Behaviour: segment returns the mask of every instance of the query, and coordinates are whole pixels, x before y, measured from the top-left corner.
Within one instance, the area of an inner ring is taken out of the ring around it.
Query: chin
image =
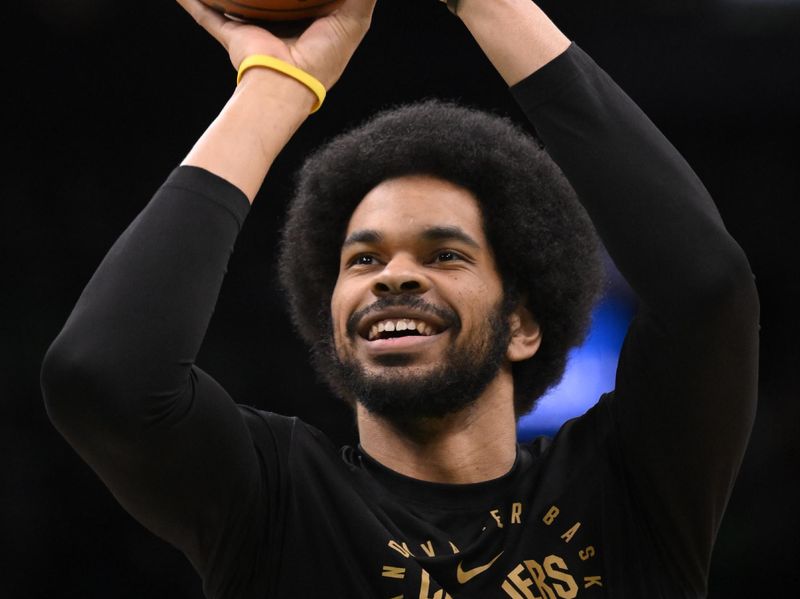
[[[408,354],[397,353],[399,354],[386,354],[373,358],[373,363],[380,367],[397,368],[404,368],[405,371],[408,368],[415,368],[421,371],[430,369],[433,365],[429,364],[414,364],[418,361],[418,357]],[[367,369],[370,368],[367,366],[361,366]]]

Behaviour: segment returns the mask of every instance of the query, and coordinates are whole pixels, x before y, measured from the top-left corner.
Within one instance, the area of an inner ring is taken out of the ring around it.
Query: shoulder
[[[339,450],[325,433],[297,417],[284,415],[239,404],[238,408],[241,415],[250,432],[255,446],[262,453],[278,454],[287,459],[293,455],[304,454],[306,458],[311,454],[315,454],[330,456],[338,458]]]

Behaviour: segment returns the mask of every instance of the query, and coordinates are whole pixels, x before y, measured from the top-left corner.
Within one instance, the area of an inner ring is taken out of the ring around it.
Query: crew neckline
[[[455,504],[464,509],[480,509],[490,504],[494,505],[502,497],[513,488],[518,475],[530,461],[530,455],[517,442],[515,459],[509,471],[499,477],[475,483],[445,483],[426,481],[407,476],[389,468],[368,454],[359,444],[353,448],[354,465],[367,473],[373,480],[377,482],[385,493],[402,498],[403,500],[433,506],[445,506],[452,510]]]

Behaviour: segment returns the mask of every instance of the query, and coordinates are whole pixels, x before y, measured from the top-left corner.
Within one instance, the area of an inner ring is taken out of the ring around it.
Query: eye
[[[440,262],[447,262],[462,259],[462,256],[458,253],[454,251],[450,250],[444,250],[436,253],[433,261]]]
[[[376,260],[374,256],[367,254],[361,254],[356,256],[349,260],[348,266],[369,266],[375,264]]]

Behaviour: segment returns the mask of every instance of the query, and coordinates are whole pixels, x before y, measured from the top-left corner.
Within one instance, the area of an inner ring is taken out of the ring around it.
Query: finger
[[[357,20],[370,19],[372,15],[376,2],[376,0],[345,0],[341,7],[336,11],[339,16],[345,16],[357,19]]]
[[[198,24],[220,43],[227,48],[225,36],[223,34],[223,27],[229,21],[223,15],[207,6],[198,0],[176,0],[178,4],[182,6]]]
[[[315,21],[300,37],[301,39],[319,30],[320,26],[333,28],[337,38],[342,42],[348,43],[348,41],[358,43],[363,37],[370,25],[376,0],[345,0],[343,4],[332,13]]]
[[[344,4],[331,15],[339,25],[340,32],[349,37],[355,36],[360,40],[364,36],[370,25],[376,0],[345,0]]]

